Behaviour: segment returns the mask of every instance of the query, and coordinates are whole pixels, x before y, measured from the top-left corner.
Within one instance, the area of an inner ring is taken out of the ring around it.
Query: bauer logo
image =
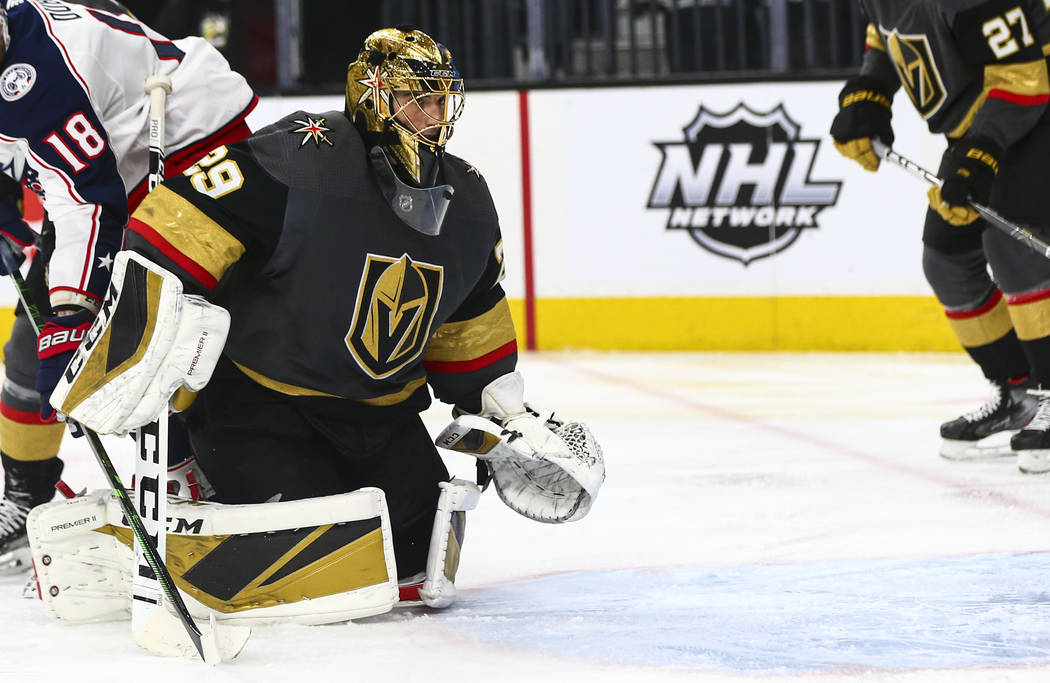
[[[841,182],[811,180],[820,140],[800,138],[800,126],[789,117],[782,104],[767,113],[755,112],[742,103],[727,113],[714,113],[701,106],[695,119],[685,127],[682,141],[655,142],[663,157],[646,208],[667,211],[667,230],[686,230],[699,245],[714,253],[747,264],[782,251],[795,242],[804,229],[818,227],[819,212],[836,202]]]

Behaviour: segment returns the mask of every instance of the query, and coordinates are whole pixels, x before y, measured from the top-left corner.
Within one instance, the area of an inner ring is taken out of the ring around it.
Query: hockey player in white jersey
[[[0,15],[0,169],[34,192],[41,200],[54,230],[52,239],[45,229],[38,258],[47,264],[46,282],[34,283],[52,310],[38,340],[25,316],[18,315],[4,353],[6,375],[0,399],[0,456],[5,474],[5,493],[0,505],[0,567],[17,565],[25,540],[25,518],[29,508],[51,499],[63,465],[57,456],[63,430],[47,400],[37,392],[38,378],[60,374],[96,314],[110,279],[112,259],[121,246],[129,214],[145,195],[148,171],[147,126],[150,101],[143,84],[150,75],[167,75],[173,88],[166,102],[166,176],[176,175],[213,148],[241,139],[250,133],[244,119],[258,101],[249,85],[207,41],[194,37],[170,41],[112,3],[73,4],[56,0],[9,0]],[[0,214],[0,232],[19,249],[38,240],[9,208]],[[40,386],[54,386],[53,378]],[[34,270],[43,279],[43,267]]]

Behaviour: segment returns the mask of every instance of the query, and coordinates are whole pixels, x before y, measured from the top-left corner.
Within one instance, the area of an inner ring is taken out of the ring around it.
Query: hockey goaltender
[[[133,214],[103,308],[50,397],[55,409],[101,434],[124,434],[171,407],[182,412],[200,467],[216,492],[208,502],[170,501],[166,562],[193,616],[245,625],[274,622],[331,623],[385,612],[400,601],[441,608],[453,602],[465,516],[491,478],[502,501],[528,518],[552,524],[576,520],[587,514],[606,475],[601,451],[587,427],[524,404],[513,326],[502,286],[502,241],[487,183],[473,166],[443,151],[464,106],[463,82],[448,50],[417,29],[399,28],[373,32],[348,70],[345,111],[292,113],[239,143],[215,149],[184,173],[153,190]],[[130,610],[131,536],[108,490],[34,508],[27,524],[43,602],[52,616],[73,621],[126,617]],[[418,413],[430,405],[430,392],[453,407],[454,421],[436,439],[437,445],[477,455],[478,482],[451,478]]]

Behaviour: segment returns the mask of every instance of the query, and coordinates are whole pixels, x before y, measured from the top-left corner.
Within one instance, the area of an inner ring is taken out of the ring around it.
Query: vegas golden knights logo
[[[926,36],[921,34],[915,35],[898,34],[896,30],[888,31],[880,27],[886,49],[899,75],[902,84],[922,117],[927,119],[934,114],[945,100],[946,92]]]
[[[442,291],[443,267],[414,261],[406,253],[400,259],[368,254],[359,289],[353,323],[345,339],[346,345],[360,367],[376,380],[388,377],[407,365],[422,353],[431,334],[431,327]]]

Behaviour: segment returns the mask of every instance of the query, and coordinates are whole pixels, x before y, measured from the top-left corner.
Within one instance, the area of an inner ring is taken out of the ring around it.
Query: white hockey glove
[[[114,260],[111,283],[99,314],[63,374],[50,399],[58,411],[101,434],[123,434],[156,418],[167,410],[169,397],[183,385],[196,392],[207,384],[224,347],[230,320],[227,311],[196,296],[182,294],[182,283],[172,274],[137,253],[121,251]]]
[[[523,402],[523,379],[519,372],[513,372],[494,380],[482,391],[482,411],[480,415],[460,415],[434,440],[437,446],[471,454],[488,463],[499,496],[508,507],[533,520],[548,523],[561,523],[580,519],[588,513],[605,478],[605,465],[601,449],[588,428],[582,422],[564,422],[555,418],[552,412],[540,413]]]

